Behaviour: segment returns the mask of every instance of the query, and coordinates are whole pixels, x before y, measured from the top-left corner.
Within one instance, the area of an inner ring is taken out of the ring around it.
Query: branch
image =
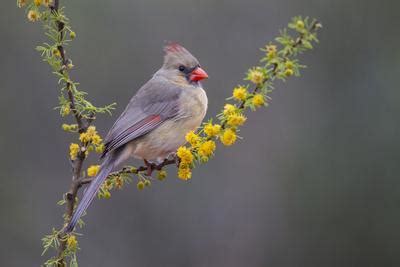
[[[79,133],[83,132],[87,129],[88,125],[88,123],[84,123],[82,116],[80,114],[76,108],[75,101],[75,97],[72,90],[72,83],[67,81],[66,84],[67,92],[70,104],[70,108],[73,113],[73,114],[78,125]],[[62,45],[58,45],[57,47],[60,53],[62,66],[59,72],[60,74],[64,74],[64,72],[67,72],[69,60],[66,56],[64,47]],[[59,41],[60,43],[63,38],[64,32],[63,33],[65,24],[61,21],[56,21],[59,34]],[[49,6],[50,10],[54,13],[57,13],[59,8],[59,0],[54,0],[54,5]]]
[[[66,204],[65,215],[64,214],[65,219],[64,223],[68,223],[71,218],[73,214],[74,209],[77,195],[80,185],[80,176],[82,169],[83,163],[85,159],[85,149],[81,149],[77,157],[73,162],[73,166],[72,171],[73,173],[72,177],[69,191],[65,195]],[[82,117],[76,108],[75,103],[75,97],[73,92],[72,83],[68,81],[66,83],[67,93],[70,105],[70,108],[73,114],[78,126],[78,132],[80,133],[85,132],[88,126],[88,122],[85,123]],[[65,266],[64,252],[67,247],[67,240],[65,234],[61,233],[60,232],[59,237],[60,244],[58,248],[58,257],[57,266]],[[61,74],[67,74],[68,65],[67,67],[69,61],[66,56],[64,47],[60,43],[57,47],[61,57],[62,66],[59,72]],[[59,36],[59,42],[63,41],[64,29],[65,24],[62,21],[58,20],[57,25]],[[52,13],[58,13],[59,7],[59,0],[54,0],[54,4],[49,7]]]
[[[142,172],[146,172],[149,170],[156,170],[160,171],[166,166],[174,164],[179,165],[179,158],[175,156],[171,159],[165,159],[162,163],[158,164],[151,163],[151,165],[149,166],[143,165],[137,168],[125,167],[120,170],[110,173],[107,179],[109,179],[115,176],[119,176],[123,174],[138,174]],[[91,183],[91,181],[95,178],[93,177],[88,177],[86,178],[82,178],[79,183],[79,187],[80,186]]]

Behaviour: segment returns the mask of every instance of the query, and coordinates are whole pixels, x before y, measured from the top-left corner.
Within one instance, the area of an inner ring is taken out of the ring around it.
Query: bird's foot
[[[146,166],[147,167],[146,176],[151,177],[152,173],[156,166],[154,163],[152,163],[148,162],[145,158],[144,160],[144,163]]]

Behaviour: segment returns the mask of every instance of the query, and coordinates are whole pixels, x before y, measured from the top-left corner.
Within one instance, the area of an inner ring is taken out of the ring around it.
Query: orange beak
[[[208,75],[202,68],[198,67],[192,71],[189,78],[190,78],[191,81],[196,81],[194,82],[200,81],[204,79],[208,78]]]

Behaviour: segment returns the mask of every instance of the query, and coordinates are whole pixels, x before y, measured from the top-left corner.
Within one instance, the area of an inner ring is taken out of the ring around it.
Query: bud
[[[302,20],[298,20],[296,23],[296,27],[300,29],[303,29],[304,27],[305,26],[303,21]]]
[[[164,180],[167,176],[167,172],[164,170],[162,170],[157,173],[157,177],[160,181]]]
[[[294,65],[295,64],[291,61],[289,60],[285,62],[285,67],[288,69],[293,69]]]
[[[20,8],[24,7],[26,4],[26,0],[18,0],[17,2],[17,6]]]
[[[145,185],[143,181],[139,181],[137,184],[137,189],[139,190],[143,190]]]
[[[66,65],[68,69],[71,69],[75,66],[72,64],[72,60],[70,59],[69,59],[68,58],[67,63]]]
[[[105,191],[104,193],[104,197],[105,199],[109,199],[111,197],[111,193],[109,191]]]
[[[286,77],[287,76],[288,77],[293,75],[293,73],[294,73],[292,69],[286,69],[284,73]]]
[[[65,131],[69,131],[70,129],[70,125],[66,124],[62,124],[62,129]]]
[[[75,236],[74,235],[70,235],[67,239],[67,245],[68,249],[75,251],[77,249],[77,245],[78,243]]]
[[[32,22],[35,22],[39,20],[40,16],[40,15],[37,11],[32,9],[32,10],[29,11],[27,15],[28,20]]]
[[[52,51],[52,54],[57,57],[61,57],[61,54],[58,48],[54,48]]]

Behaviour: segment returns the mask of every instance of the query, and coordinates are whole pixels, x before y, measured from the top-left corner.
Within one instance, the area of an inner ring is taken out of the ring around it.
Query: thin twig
[[[137,168],[131,168],[125,167],[118,171],[113,172],[109,174],[108,178],[110,178],[114,176],[118,176],[122,174],[138,174],[138,173],[147,171],[149,167],[144,165]],[[165,159],[162,163],[158,164],[152,164],[152,170],[161,170],[166,166],[174,164],[177,164],[178,157],[174,156],[174,158],[170,159]],[[87,178],[82,178],[79,182],[79,186],[81,186],[89,183],[95,178],[93,177],[85,177]]]
[[[77,194],[80,186],[79,182],[80,180],[80,176],[84,160],[85,160],[85,148],[83,147],[73,162],[72,177],[69,191],[65,194],[66,204],[65,216],[66,222],[64,223],[68,223],[73,214]],[[75,98],[73,90],[73,86],[70,82],[66,82],[66,85],[70,108],[78,125],[79,131],[80,133],[85,132],[87,128],[89,123],[84,121],[82,117],[76,108],[75,103]],[[64,234],[60,234],[59,237],[60,244],[58,250],[58,266],[65,266],[64,252],[67,247],[67,242]],[[60,53],[62,66],[61,70],[59,71],[62,75],[67,71],[68,67],[67,66],[69,61],[65,54],[65,50],[62,45],[58,45],[58,49]],[[58,31],[60,35],[60,42],[63,38],[64,23],[60,21],[56,21],[57,25]],[[50,8],[52,12],[58,12],[59,6],[59,0],[55,0],[53,5]]]

